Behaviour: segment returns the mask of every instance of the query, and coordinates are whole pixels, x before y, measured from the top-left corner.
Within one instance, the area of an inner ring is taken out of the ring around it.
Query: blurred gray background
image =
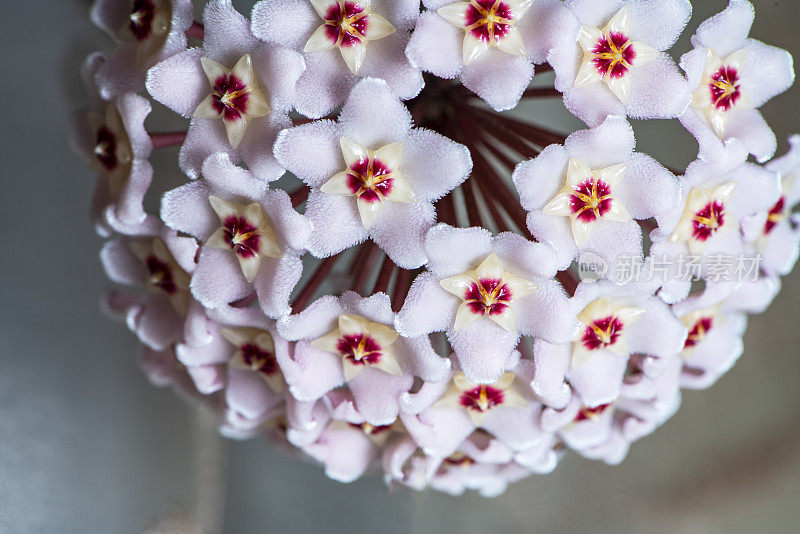
[[[152,388],[136,365],[136,342],[124,327],[104,318],[97,307],[100,295],[108,286],[96,257],[102,242],[93,234],[87,214],[95,177],[67,146],[67,121],[72,110],[86,102],[78,72],[81,59],[94,49],[111,47],[108,39],[88,22],[88,2],[76,0],[2,1],[0,40],[6,83],[2,122],[2,249],[0,267],[0,532],[141,533],[160,516],[179,510],[191,513],[199,499],[212,517],[220,504],[224,532],[312,533],[537,532],[800,532],[800,353],[797,332],[800,309],[800,272],[786,278],[780,295],[767,313],[753,318],[745,339],[746,353],[733,370],[708,392],[687,392],[680,412],[657,432],[635,445],[623,466],[610,467],[570,455],[553,474],[530,478],[511,487],[504,496],[490,501],[471,494],[456,499],[435,493],[388,492],[376,476],[346,486],[327,480],[320,468],[284,458],[259,439],[241,443],[218,440],[205,429],[204,419],[170,391]],[[758,17],[752,35],[800,55],[800,5],[795,1],[755,0]],[[695,142],[673,122],[636,123],[640,147],[668,166],[681,167],[695,157]],[[798,129],[799,86],[768,104],[763,111],[786,149],[785,137]],[[579,126],[555,100],[520,106],[521,114],[568,131]],[[688,36],[700,21],[725,7],[724,0],[697,0],[690,30],[673,51],[675,56],[688,50]],[[164,180],[180,183],[175,150],[158,153],[155,164],[166,170]],[[196,470],[198,464],[217,466],[210,472]],[[234,2],[247,12],[251,1]]]

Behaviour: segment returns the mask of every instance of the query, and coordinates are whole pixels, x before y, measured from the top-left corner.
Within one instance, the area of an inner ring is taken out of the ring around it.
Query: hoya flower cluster
[[[678,409],[682,389],[708,388],[728,370],[742,353],[747,314],[765,310],[797,260],[800,229],[800,137],[791,137],[789,153],[775,160],[776,138],[757,109],[794,82],[790,54],[748,37],[755,11],[747,0],[732,0],[723,12],[700,24],[689,52],[676,63],[667,53],[690,20],[691,4],[680,0],[261,0],[247,18],[227,0],[96,0],[91,18],[117,42],[114,53],[90,55],[83,68],[93,104],[75,120],[74,144],[97,172],[93,222],[106,241],[100,256],[109,278],[125,287],[109,292],[104,306],[125,321],[143,344],[142,364],[150,377],[218,410],[221,433],[237,439],[265,433],[285,449],[321,463],[329,477],[348,483],[371,471],[381,472],[388,483],[459,493],[469,488],[491,497],[528,474],[550,472],[567,451],[611,463],[621,462],[632,442],[652,432]],[[637,148],[629,119],[676,119],[699,140],[699,157],[682,172],[667,168]],[[566,137],[508,113],[523,99],[557,97],[588,126]],[[151,185],[168,182],[171,169],[151,165],[154,150],[177,155],[184,183],[166,192]],[[183,116],[183,132],[154,132],[149,123],[170,121]],[[529,87],[535,72],[554,71],[554,87]]]

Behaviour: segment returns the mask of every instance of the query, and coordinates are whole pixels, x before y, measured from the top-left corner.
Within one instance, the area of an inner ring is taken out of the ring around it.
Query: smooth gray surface
[[[93,49],[109,46],[106,38],[88,23],[85,2],[59,0],[3,1],[0,37],[7,80],[3,120],[2,252],[0,264],[0,532],[109,533],[141,532],[170,501],[191,510],[196,492],[192,411],[170,392],[151,387],[136,366],[134,339],[120,326],[103,318],[96,303],[107,286],[96,257],[101,241],[94,236],[86,214],[95,178],[65,144],[69,111],[85,101],[78,74],[80,58]],[[376,476],[347,486],[327,480],[319,468],[286,459],[259,440],[227,444],[228,473],[225,533],[381,532],[797,532],[800,513],[799,389],[800,363],[797,338],[800,278],[796,273],[784,281],[783,291],[767,314],[753,318],[745,340],[746,353],[737,366],[709,392],[687,392],[681,412],[661,429],[635,446],[623,466],[611,467],[569,456],[553,474],[524,480],[495,501],[469,495],[457,499],[433,493],[388,492]],[[755,36],[800,54],[798,3],[756,0]],[[639,147],[669,165],[681,166],[692,158],[695,142],[675,124],[652,121],[638,124]],[[764,113],[782,140],[797,128],[798,87],[767,105]],[[522,106],[521,113],[546,123],[573,126],[557,102]],[[725,5],[722,0],[697,0],[691,27]],[[176,179],[175,152],[157,155],[171,182]],[[689,47],[685,37],[676,50],[681,53]]]

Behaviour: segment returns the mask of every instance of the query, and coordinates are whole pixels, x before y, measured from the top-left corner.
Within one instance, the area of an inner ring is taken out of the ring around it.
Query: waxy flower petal
[[[308,0],[263,0],[254,5],[252,17],[252,31],[259,39],[282,46],[287,46],[303,54],[306,70],[297,82],[295,106],[300,113],[311,118],[323,117],[342,104],[355,85],[363,78],[371,77],[383,79],[397,96],[404,100],[417,96],[424,85],[420,70],[410,64],[404,53],[414,22],[419,14],[419,0],[327,0],[313,3]]]
[[[316,29],[303,48],[303,52],[313,52],[338,48],[344,61],[352,73],[357,75],[363,64],[367,53],[369,42],[378,40],[395,33],[396,29],[390,22],[380,15],[372,11],[370,2],[362,0],[317,0],[312,3],[314,8],[323,20],[323,24]]]
[[[270,109],[259,87],[254,73],[250,55],[246,54],[230,69],[208,58],[201,58],[202,67],[211,85],[212,91],[198,106],[193,115],[198,118],[213,119],[218,118],[222,119],[231,147],[236,149],[241,142],[250,121],[268,115]]]
[[[235,10],[229,0],[210,0],[204,10],[204,38],[202,47],[188,49],[158,63],[148,71],[146,87],[149,93],[157,100],[184,117],[193,117],[179,156],[181,169],[192,178],[198,178],[204,161],[210,154],[221,151],[228,153],[235,163],[244,162],[251,171],[264,180],[275,180],[284,173],[267,147],[272,146],[278,131],[289,125],[288,113],[293,103],[296,83],[305,68],[301,55],[283,46],[267,46],[251,34],[249,21]]]
[[[578,317],[581,324],[581,330],[575,342],[572,358],[572,365],[574,369],[590,359],[596,351],[602,350],[626,357],[629,353],[628,345],[625,338],[626,334],[625,330],[645,312],[645,308],[628,306],[604,299],[599,299],[592,302],[582,310]]]
[[[457,276],[441,280],[440,285],[448,292],[458,297],[463,301],[458,310],[453,327],[456,331],[485,316],[510,332],[516,332],[517,327],[514,306],[517,300],[528,296],[537,288],[536,284],[505,271],[502,263],[496,254],[490,254],[476,269]]]
[[[505,372],[497,381],[490,385],[482,384],[477,384],[471,381],[462,374],[454,375],[449,391],[432,407],[437,408],[460,408],[464,410],[475,425],[479,426],[486,421],[490,410],[513,407],[522,407],[527,405],[527,401],[514,389],[513,384],[515,376],[512,372]]]
[[[259,203],[245,205],[229,202],[215,196],[210,196],[209,200],[222,225],[208,238],[207,245],[211,247],[226,250],[231,250],[235,255],[248,282],[252,282],[259,270],[262,257],[280,258],[282,254],[273,228]]]
[[[605,83],[611,91],[626,106],[630,101],[631,81],[630,70],[641,66],[658,57],[658,51],[648,45],[630,40],[630,13],[627,5],[609,20],[608,24],[601,29],[589,26],[582,27],[579,39],[579,43],[584,52],[584,58],[575,80],[574,87],[583,87],[601,82]]]
[[[275,145],[275,155],[280,162],[312,188],[306,208],[306,214],[315,226],[308,249],[315,256],[326,258],[371,237],[398,266],[408,269],[417,268],[426,262],[423,244],[425,233],[433,225],[435,216],[432,202],[462,183],[469,173],[472,163],[467,148],[427,130],[412,128],[410,113],[382,80],[365,79],[354,88],[336,123],[321,121],[283,131]]]
[[[701,23],[692,41],[695,49],[682,56],[680,63],[687,76],[693,94],[692,105],[680,119],[682,123],[697,139],[700,145],[700,154],[705,158],[716,158],[727,143],[737,140],[762,163],[769,159],[776,151],[776,139],[774,134],[757,109],[772,98],[788,89],[794,81],[793,60],[788,52],[747,37],[753,21],[754,12],[752,4],[746,0],[731,0],[726,10]]]
[[[402,376],[402,371],[391,352],[391,346],[399,336],[391,327],[370,321],[362,317],[347,314],[338,316],[338,328],[323,336],[311,342],[312,347],[341,356],[345,380],[349,381],[369,366],[395,376]]]
[[[675,41],[690,17],[691,6],[688,0],[666,0],[655,3],[632,1],[599,1],[571,0],[566,3],[583,28],[572,38],[563,38],[551,49],[548,59],[556,74],[555,87],[564,93],[564,103],[570,111],[591,126],[596,126],[612,115],[625,115],[635,118],[676,118],[684,112],[690,101],[690,92],[685,79],[680,75],[674,62],[664,53]]]

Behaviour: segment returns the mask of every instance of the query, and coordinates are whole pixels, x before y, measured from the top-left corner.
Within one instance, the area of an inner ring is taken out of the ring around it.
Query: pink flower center
[[[606,404],[603,404],[593,408],[587,407],[582,407],[576,416],[573,422],[579,422],[589,420],[595,420],[600,417],[611,404],[610,403]]]
[[[703,317],[697,321],[689,332],[684,348],[694,347],[701,342],[712,328],[714,322],[712,317]]]
[[[735,68],[723,66],[712,76],[712,80],[709,86],[714,106],[721,111],[729,111],[737,102],[741,96],[738,71]]]
[[[345,47],[353,46],[359,44],[364,40],[367,31],[369,14],[365,10],[359,2],[347,1],[341,5],[338,3],[330,7],[325,17],[326,33],[327,37],[338,46]]]
[[[594,57],[592,61],[599,73],[603,76],[609,76],[613,78],[620,78],[624,76],[631,67],[636,57],[636,53],[629,38],[624,34],[617,32],[611,32],[608,36],[604,36],[598,40],[593,50]]]
[[[117,145],[116,136],[107,127],[103,126],[96,132],[96,143],[94,149],[95,156],[103,167],[109,171],[113,171],[119,163],[116,154]]]
[[[373,365],[379,363],[382,357],[382,348],[372,337],[361,334],[349,334],[343,336],[339,339],[337,348],[341,355],[356,365]]]
[[[497,43],[512,29],[513,10],[507,3],[500,0],[472,0],[466,10],[465,19],[466,30],[479,40]]]
[[[581,339],[582,344],[589,350],[597,350],[615,344],[620,336],[624,326],[621,320],[614,316],[609,316],[593,322],[587,326]]]
[[[370,203],[382,201],[392,190],[393,186],[392,170],[379,160],[372,158],[364,158],[352,164],[348,171],[347,180],[347,185],[351,192],[359,198]]]
[[[502,390],[486,385],[481,385],[467,391],[461,393],[459,400],[460,404],[466,409],[481,412],[485,412],[496,406],[501,405],[504,401],[505,394]]]
[[[781,197],[773,207],[769,210],[766,222],[765,223],[763,232],[766,235],[770,234],[777,224],[781,222],[785,217],[785,197]]]
[[[224,239],[235,253],[244,258],[254,257],[259,252],[260,236],[256,227],[250,223],[243,217],[234,215],[227,218],[224,223]]]
[[[478,315],[497,315],[503,313],[510,304],[512,299],[512,295],[508,286],[500,279],[481,278],[477,282],[473,282],[471,286],[466,290],[464,297],[465,302],[472,312]]]
[[[692,231],[694,238],[700,241],[706,241],[724,224],[725,216],[724,204],[716,200],[709,203],[693,216],[692,227]]]
[[[274,354],[264,350],[256,344],[248,343],[240,347],[245,364],[253,370],[264,374],[270,376],[277,372],[278,368]]]
[[[214,83],[212,89],[212,96],[213,100],[212,105],[215,111],[221,115],[224,120],[233,121],[241,119],[243,115],[247,112],[249,94],[249,90],[246,84],[236,76],[232,74],[228,74],[219,76]]]
[[[130,30],[137,41],[144,41],[149,37],[152,31],[152,26],[155,15],[156,8],[152,0],[134,0],[129,17],[128,25]]]
[[[145,264],[149,274],[149,281],[151,285],[160,289],[169,295],[176,294],[177,288],[172,273],[171,267],[165,262],[153,255],[146,257]]]
[[[613,200],[610,186],[604,181],[592,177],[585,180],[580,184],[574,187],[570,199],[570,208],[573,214],[581,221],[587,223],[592,222],[602,217],[611,209]]]

